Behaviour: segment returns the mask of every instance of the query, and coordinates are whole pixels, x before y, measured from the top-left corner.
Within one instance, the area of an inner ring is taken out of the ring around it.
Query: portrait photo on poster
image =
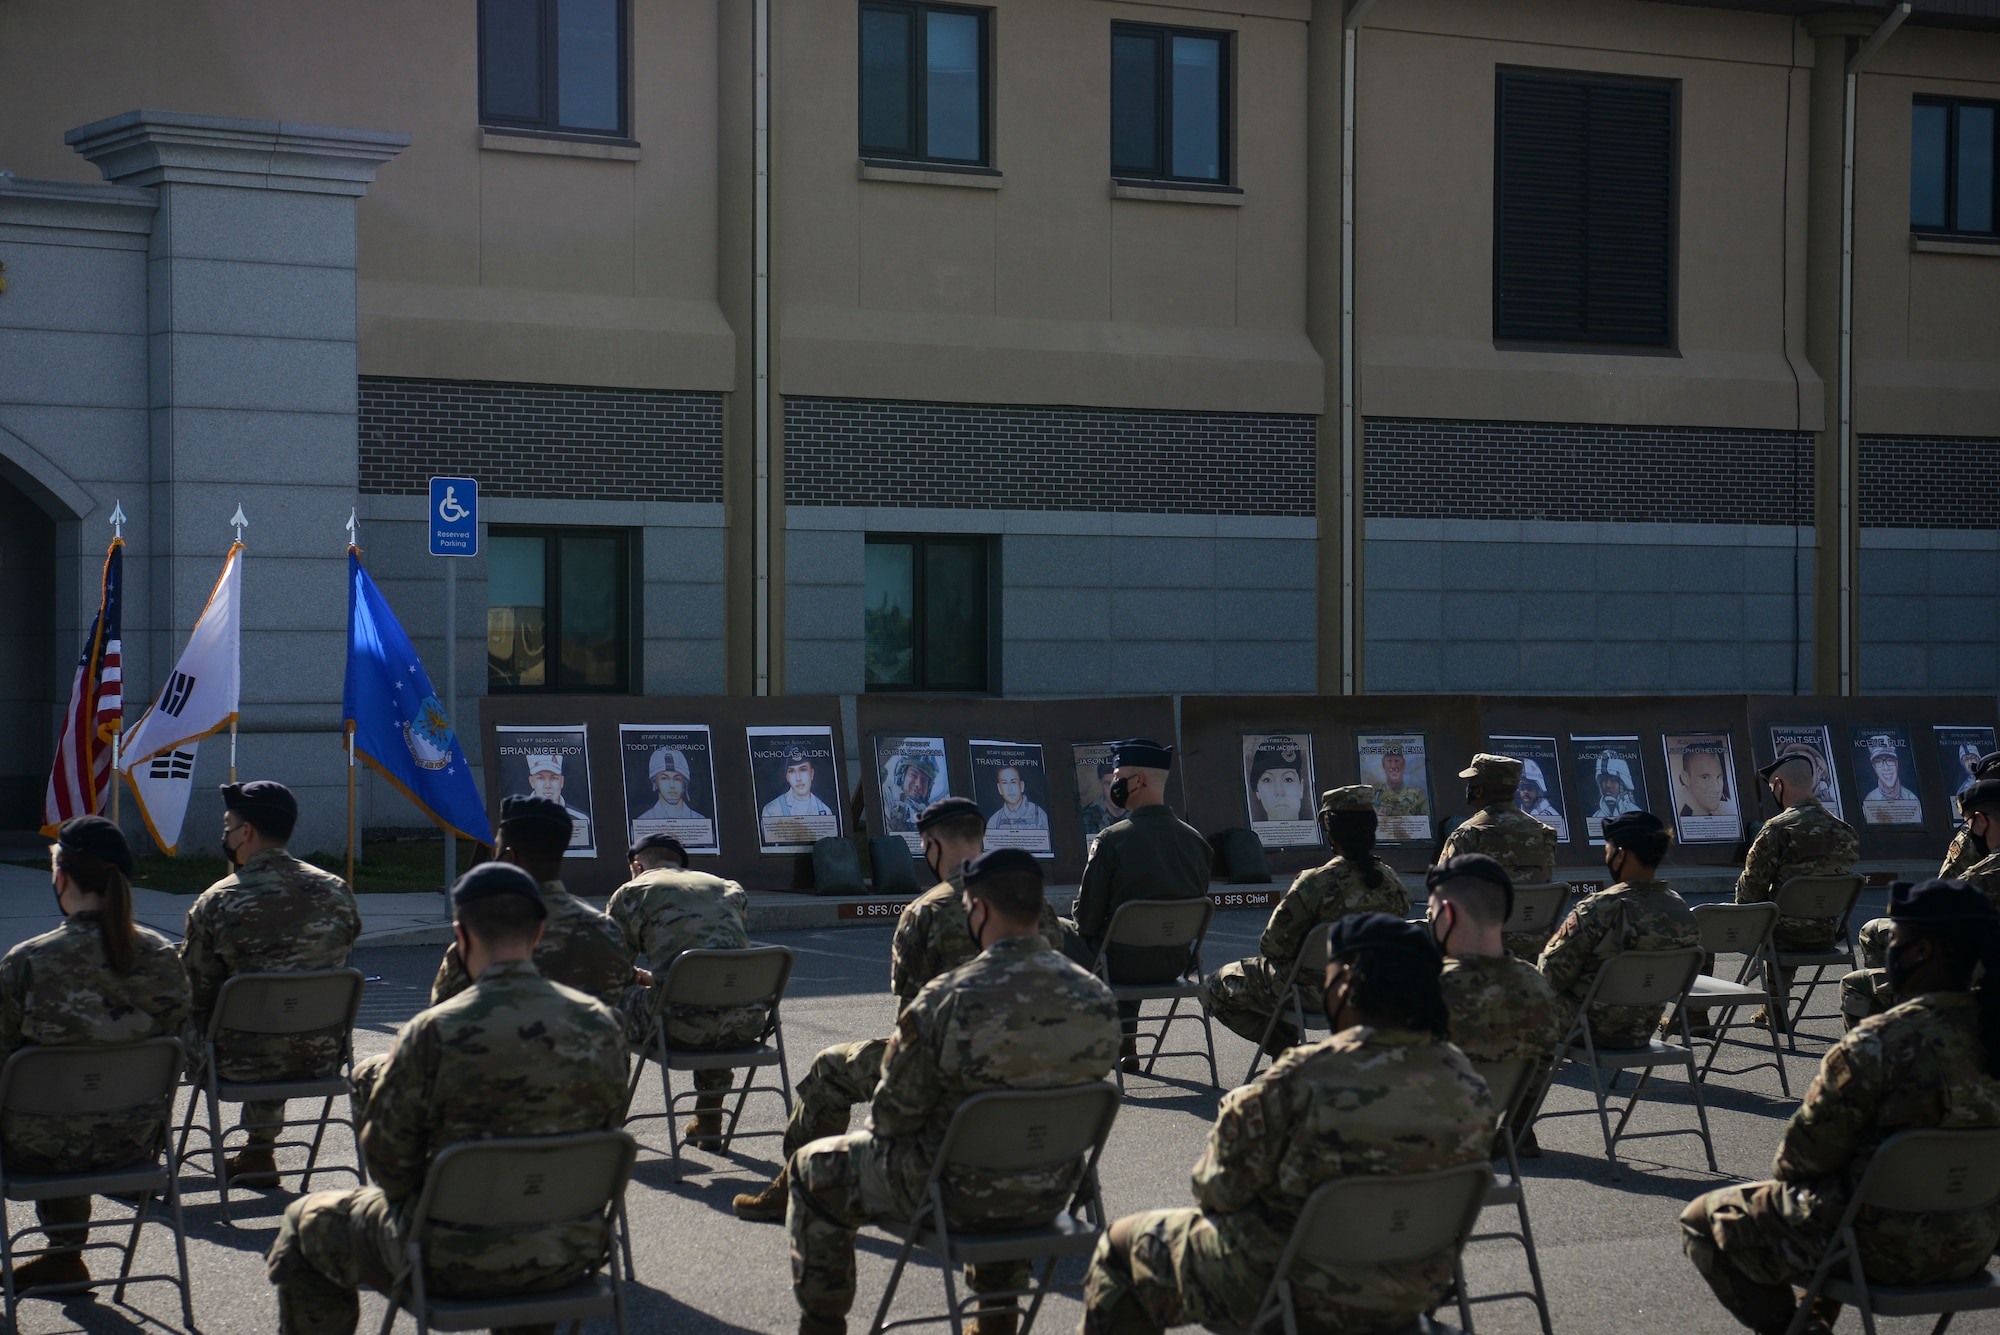
[[[1743,820],[1736,786],[1731,737],[1727,732],[1666,733],[1663,743],[1677,838],[1684,843],[1734,843],[1743,837]]]
[[[587,726],[581,725],[495,725],[496,743],[501,796],[535,796],[563,804],[573,825],[566,857],[595,858],[597,849],[587,744]]]
[[[1974,769],[1980,757],[1996,751],[1996,729],[1990,726],[1962,725],[1938,725],[1933,728],[1934,740],[1945,791],[1951,798],[1956,799],[1971,787],[1974,781]]]
[[[1797,758],[1812,766],[1812,793],[1814,798],[1837,818],[1845,819],[1837,770],[1835,765],[1829,725],[1821,724],[1774,724],[1769,727],[1773,761]]]
[[[876,734],[873,739],[876,768],[883,818],[883,832],[901,837],[915,856],[922,856],[922,840],[917,830],[917,820],[928,805],[951,795],[943,738]]]
[[[1553,829],[1562,844],[1571,841],[1556,738],[1552,736],[1488,735],[1487,741],[1490,752],[1519,760],[1522,765],[1522,776],[1516,795],[1516,805],[1520,810]]]
[[[1588,843],[1603,845],[1602,823],[1624,814],[1649,808],[1638,736],[1571,735],[1569,739],[1573,764]]]
[[[1374,802],[1378,820],[1378,840],[1384,844],[1429,842],[1433,837],[1431,796],[1428,778],[1426,736],[1421,733],[1356,734],[1359,781],[1375,788]]]
[[[831,727],[785,725],[748,727],[746,731],[761,854],[809,852],[817,839],[841,836],[839,767]]]
[[[1127,812],[1113,801],[1110,795],[1113,741],[1072,744],[1071,750],[1077,800],[1086,856],[1103,829],[1126,818]]]
[[[1309,731],[1276,733],[1245,733],[1240,735],[1244,768],[1246,806],[1250,829],[1257,834],[1263,847],[1270,849],[1319,845],[1321,841],[1317,818],[1318,795],[1316,790],[1312,736]]]
[[[628,850],[648,835],[661,834],[677,839],[689,854],[720,854],[712,732],[706,725],[619,724],[620,753],[627,821]]]
[[[1860,803],[1863,821],[1867,826],[1921,828],[1925,822],[1917,784],[1917,773],[1909,729],[1902,725],[1853,725],[1849,726],[1857,790],[1863,794]]]
[[[1042,745],[1038,743],[968,738],[971,792],[986,819],[985,848],[1016,848],[1047,859],[1054,856],[1048,811],[1048,782]]]

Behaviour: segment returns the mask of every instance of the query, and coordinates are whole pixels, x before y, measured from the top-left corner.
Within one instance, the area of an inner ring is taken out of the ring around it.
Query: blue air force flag
[[[344,703],[345,726],[353,735],[356,752],[440,826],[465,838],[491,845],[493,838],[486,811],[449,718],[402,627],[359,560],[359,553],[350,547],[350,597]]]

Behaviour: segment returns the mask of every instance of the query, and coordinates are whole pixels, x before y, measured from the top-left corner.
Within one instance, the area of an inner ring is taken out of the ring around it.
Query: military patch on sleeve
[[[1254,1095],[1245,1099],[1240,1109],[1243,1136],[1248,1139],[1260,1139],[1266,1134],[1262,1097]]]

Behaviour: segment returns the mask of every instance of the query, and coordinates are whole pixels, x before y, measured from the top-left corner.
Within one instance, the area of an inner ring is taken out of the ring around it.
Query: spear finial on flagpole
[[[358,550],[358,526],[357,511],[351,507],[350,516],[345,526],[348,534],[348,546]]]
[[[114,528],[114,541],[122,541],[122,527],[128,520],[122,509],[122,503],[114,500],[114,510],[108,521]]]
[[[243,538],[243,529],[247,527],[249,523],[239,502],[232,517],[228,522],[235,528],[235,541],[240,544]]]

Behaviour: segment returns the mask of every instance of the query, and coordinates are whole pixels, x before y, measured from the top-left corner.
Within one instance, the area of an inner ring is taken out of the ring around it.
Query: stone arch
[[[32,501],[51,519],[59,523],[80,520],[96,509],[97,500],[40,449],[0,424],[0,479],[12,484]]]

